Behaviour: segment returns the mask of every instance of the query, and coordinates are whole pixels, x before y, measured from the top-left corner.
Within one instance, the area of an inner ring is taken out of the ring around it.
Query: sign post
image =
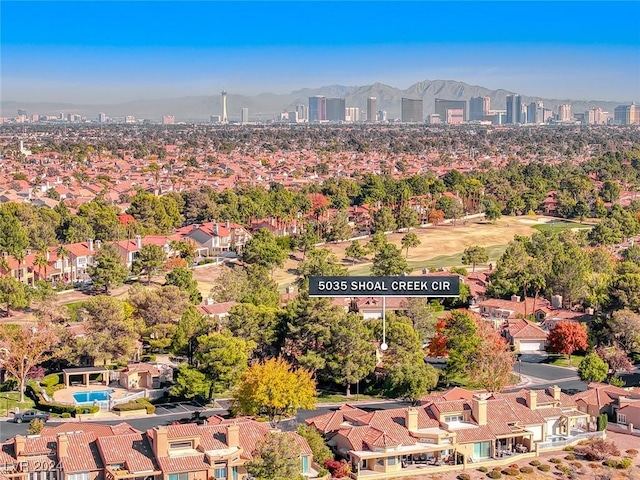
[[[385,352],[388,348],[386,341],[386,297],[390,296],[411,297],[459,297],[460,277],[452,275],[426,275],[421,276],[360,276],[356,277],[342,276],[309,276],[309,297],[347,297],[351,298],[366,297],[382,297],[382,314],[383,326],[381,350]]]

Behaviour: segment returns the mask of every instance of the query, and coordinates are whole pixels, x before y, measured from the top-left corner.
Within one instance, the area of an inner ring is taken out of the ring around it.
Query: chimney
[[[94,251],[94,243],[93,239],[88,239],[89,250],[92,251]]]
[[[168,432],[166,426],[158,426],[152,429],[153,433],[153,450],[156,457],[168,457]]]
[[[230,221],[228,220],[226,220],[225,225],[228,230],[230,227]]]
[[[555,385],[547,389],[547,393],[555,399],[553,400],[560,401],[561,397],[561,389],[559,386]]]
[[[526,406],[532,410],[535,410],[537,407],[537,392],[536,392],[532,390],[528,390],[526,394]]]
[[[227,430],[226,434],[228,447],[231,448],[236,448],[240,447],[239,434],[239,427],[237,424],[227,425]]]
[[[412,407],[408,407],[406,415],[406,426],[409,431],[416,431],[418,428],[418,409]]]
[[[474,395],[471,402],[472,409],[472,413],[474,418],[479,425],[487,425],[487,400],[478,395]]]
[[[50,253],[48,249],[46,252],[46,260],[49,261],[50,259]]]
[[[57,436],[57,453],[58,459],[68,456],[69,442],[68,437],[66,433],[62,433]]]
[[[514,302],[520,302],[520,296],[516,295],[512,295],[511,297],[511,301]]]
[[[142,247],[142,240],[140,235],[136,235],[135,237],[136,243],[136,247],[139,251]]]
[[[553,295],[551,298],[552,307],[554,308],[561,309],[562,307],[563,301],[563,297],[560,295]]]
[[[24,454],[26,446],[26,437],[25,437],[21,435],[16,435],[14,440],[15,442],[15,454],[16,456],[20,456]]]
[[[101,248],[101,240],[96,240],[95,243],[96,250],[100,250]]]

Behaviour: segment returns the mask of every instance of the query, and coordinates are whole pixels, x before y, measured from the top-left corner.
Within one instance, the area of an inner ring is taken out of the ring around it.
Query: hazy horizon
[[[218,94],[222,88],[235,94],[288,93],[294,90],[331,85],[368,85],[379,82],[403,89],[426,79],[454,80],[493,89],[501,88],[526,95],[560,99],[617,101],[640,100],[640,32],[631,28],[630,18],[640,18],[640,5],[636,2],[385,2],[210,2],[206,1],[68,2],[2,1],[1,5],[1,99],[29,102],[59,102],[81,104],[111,104],[144,99],[159,99]],[[620,28],[621,21],[630,28]]]

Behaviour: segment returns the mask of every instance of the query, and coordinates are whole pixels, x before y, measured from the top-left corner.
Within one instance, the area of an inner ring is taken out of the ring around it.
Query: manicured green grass
[[[589,229],[593,228],[593,225],[576,222],[568,221],[555,221],[541,224],[532,226],[532,228],[540,232],[548,232],[546,231],[559,232],[575,229]]]
[[[361,394],[363,393],[357,394],[356,391],[355,386],[352,386],[351,396],[347,397],[348,396],[329,392],[320,392],[318,399],[318,403],[345,403],[352,402],[358,400],[379,400],[384,397]]]
[[[19,407],[20,411],[23,411],[29,409],[34,408],[34,402],[29,398],[25,394],[25,401],[21,403],[18,401],[20,397],[19,392],[0,392],[0,416],[8,416],[8,412],[14,411],[16,407]]]
[[[577,368],[584,357],[585,356],[579,355],[575,355],[575,354],[571,356],[571,364],[569,364],[569,359],[567,355],[562,355],[550,354],[545,363],[552,365],[564,367],[573,367]]]

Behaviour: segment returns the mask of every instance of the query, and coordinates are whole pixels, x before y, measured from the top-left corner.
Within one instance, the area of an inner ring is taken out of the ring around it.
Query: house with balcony
[[[580,410],[591,415],[594,419],[601,414],[606,414],[612,419],[616,419],[618,410],[627,405],[636,402],[640,405],[640,392],[631,389],[619,387],[604,383],[594,382],[590,382],[587,390],[577,393],[573,396],[575,402]],[[640,425],[634,422],[634,425]]]
[[[46,426],[40,435],[18,436],[0,445],[0,478],[23,480],[245,480],[248,476],[245,464],[252,459],[258,444],[271,430],[269,426],[249,418],[225,420],[220,417],[211,417],[205,425],[188,424],[160,426],[141,432],[124,423],[114,426],[86,423],[63,423],[54,427]],[[300,450],[300,473],[309,478],[315,478],[317,472],[312,468],[313,460],[312,453],[306,441],[295,432],[277,432],[282,435],[290,436]]]
[[[327,440],[328,445],[338,454],[349,461],[356,479],[367,478],[378,479],[426,474],[467,468],[482,462],[506,465],[544,449],[559,449],[592,435],[603,435],[587,431],[589,415],[579,411],[570,396],[562,393],[559,387],[553,387],[545,391],[524,390],[507,394],[473,393],[427,397],[421,406],[367,412],[347,404],[337,410],[306,420],[307,424],[315,427]]]

